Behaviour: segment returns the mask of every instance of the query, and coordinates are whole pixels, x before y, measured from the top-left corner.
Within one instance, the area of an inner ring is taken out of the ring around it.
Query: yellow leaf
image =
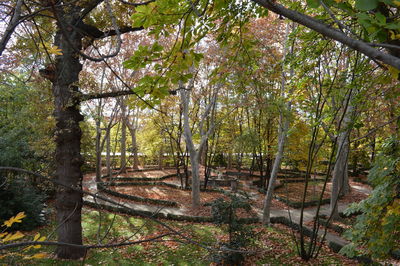
[[[52,46],[49,48],[47,48],[48,53],[58,55],[62,55],[62,50],[57,47],[59,46]]]
[[[393,32],[395,31],[389,30],[390,38],[392,40],[396,39],[396,34]]]
[[[40,235],[39,231],[34,237],[33,241],[37,241],[39,239]]]
[[[8,234],[3,240],[3,242],[11,241],[19,239],[23,237],[24,237],[24,233],[23,235],[20,231],[15,232],[17,233],[12,234]]]
[[[398,79],[400,73],[400,69],[399,71],[398,69],[391,66],[388,66],[388,69],[394,79]]]
[[[399,7],[400,5],[400,1],[394,0],[396,1],[393,1],[394,4]]]
[[[21,220],[27,216],[23,213],[25,212],[21,212],[19,213],[15,216],[12,217],[8,220],[3,223],[3,225],[8,226],[6,227],[11,227],[13,223],[19,223],[23,222]]]
[[[30,257],[32,258],[39,259],[48,257],[47,256],[47,254],[45,253],[36,253],[38,254],[34,254],[34,255]]]
[[[0,239],[4,238],[8,233],[6,232],[2,233],[0,233]]]

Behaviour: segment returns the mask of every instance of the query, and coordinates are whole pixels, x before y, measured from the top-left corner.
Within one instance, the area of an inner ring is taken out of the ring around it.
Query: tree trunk
[[[109,130],[109,131],[106,137],[106,160],[107,176],[110,177],[111,177],[112,174],[111,169],[111,135],[111,129],[106,129]]]
[[[56,149],[55,155],[56,163],[55,177],[57,181],[67,186],[82,189],[82,177],[81,167],[83,163],[83,159],[80,153],[80,146],[82,133],[79,124],[83,119],[79,109],[78,88],[75,84],[78,82],[79,76],[82,66],[79,61],[79,57],[70,44],[74,45],[76,49],[81,50],[81,37],[72,27],[68,33],[69,43],[60,31],[56,32],[55,43],[62,51],[62,55],[57,56],[55,62],[55,69],[52,89],[53,89],[55,109],[54,114],[56,121],[56,131],[55,135]],[[64,187],[58,186],[56,200],[58,242],[73,244],[78,245],[82,245],[82,228],[81,224],[82,192],[75,191]],[[84,248],[65,246],[58,246],[56,250],[56,254],[58,258],[67,259],[78,259],[83,257],[86,252]],[[59,14],[61,20],[66,24],[75,25],[72,13],[65,17]],[[71,9],[71,13],[75,11]]]
[[[132,129],[134,130],[130,130],[131,137],[132,143],[133,161],[133,169],[138,169],[139,164],[138,153],[138,149],[136,135],[136,129]]]
[[[281,125],[279,131],[278,150],[276,154],[269,181],[267,192],[264,200],[263,211],[263,216],[262,220],[263,224],[268,225],[270,224],[270,211],[272,199],[278,172],[280,167],[283,156],[285,141],[286,143],[286,138],[289,125],[289,121],[286,117],[285,119],[282,111],[280,115]],[[288,109],[290,110],[291,104],[289,101],[288,105]]]
[[[337,202],[340,195],[345,195],[349,193],[350,189],[348,177],[348,160],[349,150],[350,146],[349,137],[351,130],[351,125],[353,113],[354,108],[351,102],[353,98],[350,91],[347,105],[341,126],[342,130],[339,134],[337,144],[337,152],[335,165],[333,170],[332,185],[331,197],[330,204],[330,211],[333,219],[338,218],[339,216]]]
[[[284,148],[287,137],[287,133],[289,128],[289,118],[285,117],[285,113],[282,109],[280,112],[280,120],[278,134],[278,148],[272,169],[267,191],[264,201],[263,210],[263,216],[262,223],[269,226],[270,222],[270,211],[272,200],[274,190],[278,172],[280,167],[283,156]],[[284,95],[285,91],[286,79],[284,70],[282,70],[281,89],[281,94]],[[286,57],[287,51],[287,45],[289,34],[289,30],[290,28],[289,23],[286,27],[285,46],[284,57]],[[286,105],[287,112],[291,112],[291,101],[289,100]],[[291,68],[290,73],[291,77],[293,71]],[[290,49],[293,50],[293,45]]]
[[[158,169],[160,169],[160,171],[163,167],[163,161],[164,151],[162,145],[160,147],[158,161]]]
[[[100,113],[99,111],[98,116],[96,122],[96,141],[95,145],[96,153],[96,182],[100,182],[101,180],[101,138],[100,118]],[[101,108],[100,106],[99,108]],[[100,105],[101,107],[101,104]]]
[[[120,150],[121,155],[120,160],[120,172],[122,173],[126,173],[126,125],[125,121],[126,117],[126,107],[122,101],[121,99],[121,113],[122,117],[121,122],[121,131]]]
[[[181,99],[183,107],[183,119],[184,121],[183,126],[185,139],[187,148],[189,152],[191,164],[192,172],[192,207],[197,209],[200,205],[200,189],[199,170],[198,153],[195,149],[192,138],[192,135],[189,123],[188,104],[189,106],[189,93],[185,90],[181,90]]]

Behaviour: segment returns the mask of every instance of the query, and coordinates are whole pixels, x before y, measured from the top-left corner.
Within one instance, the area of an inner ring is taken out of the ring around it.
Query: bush
[[[211,204],[214,223],[222,225],[223,224],[227,224],[229,236],[228,243],[221,243],[220,249],[223,251],[214,256],[213,260],[218,263],[222,263],[224,265],[241,265],[244,259],[244,255],[243,248],[246,247],[254,236],[254,234],[251,228],[245,225],[244,221],[237,217],[236,212],[239,209],[243,209],[248,212],[251,210],[251,206],[248,201],[248,198],[245,196],[230,194],[230,201],[227,201],[222,198],[217,199]]]
[[[26,181],[13,178],[1,183],[3,184],[0,188],[0,224],[1,224],[16,213],[25,212],[26,216],[27,216],[23,223],[15,223],[10,230],[31,230],[38,226],[44,224],[43,210],[44,208],[43,200],[45,199],[44,195],[39,193],[35,188]],[[5,177],[0,176],[0,180],[5,181]]]

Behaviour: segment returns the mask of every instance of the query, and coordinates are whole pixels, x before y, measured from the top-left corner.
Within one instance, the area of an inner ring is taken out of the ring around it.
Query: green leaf
[[[363,11],[369,11],[375,9],[378,5],[378,0],[356,0],[355,7],[360,10]]]
[[[378,12],[377,14],[376,12],[376,19],[377,19],[379,24],[384,26],[385,24],[386,26],[386,18],[382,13]]]
[[[307,5],[312,8],[317,8],[321,5],[320,4],[319,0],[307,0]]]

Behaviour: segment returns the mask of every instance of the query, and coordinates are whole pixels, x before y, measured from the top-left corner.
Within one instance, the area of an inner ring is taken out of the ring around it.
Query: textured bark
[[[345,195],[349,193],[348,169],[349,140],[350,128],[339,134],[338,141],[338,148],[335,165],[334,167],[332,181],[332,188],[331,195],[330,208],[331,214],[333,218],[338,218],[339,216],[337,205],[337,200],[338,202],[339,195]]]
[[[340,195],[345,195],[349,193],[350,189],[348,177],[348,158],[350,145],[349,138],[350,133],[352,129],[351,125],[354,112],[354,108],[351,102],[352,98],[350,93],[347,106],[342,122],[341,126],[342,130],[339,134],[337,144],[337,151],[336,160],[333,172],[332,183],[331,199],[330,204],[330,210],[331,214],[334,219],[339,217],[337,202]]]
[[[70,28],[69,43],[60,31],[57,32],[55,38],[55,44],[62,49],[62,55],[57,57],[55,63],[55,70],[53,82],[53,89],[55,109],[54,114],[56,121],[56,149],[55,160],[56,168],[55,177],[57,181],[65,185],[77,188],[82,188],[82,176],[81,167],[83,163],[83,159],[80,153],[80,145],[82,133],[78,123],[84,119],[79,110],[78,91],[76,84],[82,67],[79,61],[79,57],[70,44],[74,45],[77,49],[81,49],[81,37]],[[62,187],[58,187],[56,199],[58,242],[82,245],[82,240],[81,213],[82,203],[82,193]],[[85,249],[81,248],[66,246],[59,246],[56,251],[57,257],[67,259],[77,259],[85,256]],[[62,19],[69,24],[74,25],[75,21],[72,15],[73,9],[70,14],[62,16]]]

